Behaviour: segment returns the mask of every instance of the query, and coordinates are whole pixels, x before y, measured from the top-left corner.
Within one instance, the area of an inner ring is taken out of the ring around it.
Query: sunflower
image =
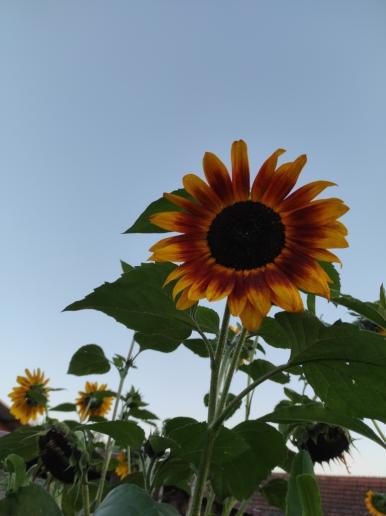
[[[116,468],[115,467],[115,472],[120,479],[122,480],[128,476],[131,473],[129,469],[126,452],[121,451],[117,456],[118,464]]]
[[[366,507],[371,515],[376,516],[386,516],[386,494],[384,493],[373,492],[372,490],[369,490],[365,498],[365,503]]]
[[[273,304],[291,312],[304,310],[299,290],[330,298],[329,277],[318,262],[340,262],[339,258],[326,249],[348,247],[346,226],[336,220],[349,209],[339,198],[314,200],[325,188],[336,184],[328,181],[314,181],[291,193],[306,161],[305,155],[277,167],[277,160],[284,150],[279,148],[264,162],[251,186],[246,142],[241,140],[233,143],[231,152],[232,172],[231,178],[223,162],[212,153],[206,153],[202,162],[207,183],[194,174],[184,175],[183,184],[189,198],[165,192],[165,197],[177,207],[175,211],[156,213],[150,217],[151,222],[162,229],[182,233],[165,239],[152,246],[150,260],[182,263],[167,276],[165,284],[178,279],[173,290],[174,299],[178,296],[176,307],[185,310],[202,298],[214,301],[227,297],[230,313],[241,318],[243,324],[249,331],[255,331]]]
[[[114,398],[111,396],[103,395],[103,392],[107,390],[107,386],[105,383],[98,386],[98,382],[86,382],[85,387],[85,392],[81,391],[79,392],[79,396],[76,400],[76,404],[82,421],[88,417],[98,416],[103,417],[109,412]]]
[[[12,404],[9,411],[23,424],[33,421],[40,415],[44,414],[47,406],[49,389],[47,386],[49,379],[46,379],[43,372],[38,368],[31,373],[29,369],[25,369],[25,376],[17,376],[17,382],[19,386],[14,387],[8,395],[12,399]]]

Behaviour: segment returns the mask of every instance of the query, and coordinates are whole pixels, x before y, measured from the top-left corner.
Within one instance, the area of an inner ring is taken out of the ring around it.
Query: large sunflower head
[[[17,382],[19,385],[13,388],[12,392],[8,396],[12,399],[12,404],[9,411],[23,424],[27,424],[46,412],[49,395],[49,389],[47,386],[49,379],[45,378],[44,374],[39,368],[31,373],[30,369],[25,369],[25,376],[17,376]]]
[[[99,416],[102,417],[108,413],[111,407],[114,398],[110,395],[103,393],[107,390],[107,386],[105,383],[98,386],[98,382],[86,382],[85,387],[85,391],[80,391],[79,396],[76,400],[76,403],[80,417],[83,420],[89,417]]]
[[[365,498],[365,504],[370,514],[374,516],[386,516],[386,493],[373,492],[372,490],[369,490]]]
[[[328,248],[347,248],[346,227],[337,219],[349,209],[339,198],[315,200],[316,196],[334,183],[327,181],[316,181],[303,186],[291,193],[306,161],[305,155],[277,167],[278,158],[285,151],[278,149],[263,164],[251,185],[247,149],[245,141],[235,141],[231,151],[232,172],[231,177],[221,160],[211,152],[204,155],[203,166],[207,183],[192,173],[183,177],[183,185],[190,198],[166,193],[165,197],[175,205],[179,211],[161,212],[151,216],[151,222],[164,229],[181,234],[164,239],[152,246],[150,259],[156,261],[169,261],[182,263],[167,278],[166,283],[177,279],[173,292],[179,309],[187,309],[202,298],[214,301],[227,297],[230,311],[234,316],[239,316],[247,330],[255,331],[273,304],[289,311],[302,311],[303,305],[299,289],[329,298],[329,277],[318,262],[341,262]]]

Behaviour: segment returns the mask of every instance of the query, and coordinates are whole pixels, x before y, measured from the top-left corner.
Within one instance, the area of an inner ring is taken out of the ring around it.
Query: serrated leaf
[[[138,449],[143,443],[145,436],[143,429],[135,423],[131,421],[108,421],[106,422],[101,422],[92,424],[84,425],[86,429],[92,430],[109,436],[123,446],[129,446]]]
[[[133,408],[131,409],[130,410],[130,417],[140,419],[145,421],[150,420],[155,420],[159,419],[155,414],[145,409]]]
[[[164,197],[161,197],[149,205],[146,209],[138,218],[131,227],[124,232],[125,234],[134,233],[163,233],[168,231],[152,224],[149,220],[150,216],[156,213],[167,211],[181,211],[181,208],[172,203]],[[179,189],[172,192],[174,194],[192,200],[192,197],[183,189]]]
[[[133,271],[133,266],[132,266],[126,262],[121,260],[121,265],[122,271],[123,273],[130,272],[132,269]]]
[[[136,339],[142,349],[152,349],[167,352],[174,350],[181,342],[190,336],[193,323],[187,311],[177,310],[171,295],[171,286],[163,287],[166,276],[172,271],[175,265],[168,263],[146,263],[132,269],[122,275],[119,279],[112,283],[106,283],[96,289],[82,300],[74,303],[65,309],[69,310],[94,309],[102,312],[110,316],[128,328],[137,332]]]
[[[104,374],[110,370],[110,364],[106,357],[102,348],[95,344],[89,344],[78,349],[72,357],[68,369],[67,374],[72,374],[78,376],[83,376],[91,374]]]

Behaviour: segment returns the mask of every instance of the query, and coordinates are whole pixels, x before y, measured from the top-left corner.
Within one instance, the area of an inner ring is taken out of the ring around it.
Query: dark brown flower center
[[[275,211],[261,203],[250,201],[242,201],[225,208],[215,217],[208,231],[207,239],[212,255],[218,264],[238,270],[247,270],[261,267],[272,262],[281,252],[285,244],[285,229],[280,217]]]

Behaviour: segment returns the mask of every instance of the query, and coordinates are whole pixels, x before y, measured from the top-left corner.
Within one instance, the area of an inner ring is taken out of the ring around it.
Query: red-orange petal
[[[192,215],[182,212],[173,211],[169,212],[163,212],[154,214],[149,217],[149,220],[154,224],[168,231],[185,232],[191,233],[198,232],[207,231],[211,221],[205,218],[196,217]]]
[[[331,198],[314,201],[307,206],[298,210],[287,213],[281,215],[283,221],[286,226],[305,226],[314,224],[323,225],[331,223],[344,214],[349,210],[349,207],[344,204],[342,200],[335,198]]]
[[[213,189],[208,186],[201,178],[194,174],[188,174],[183,177],[183,184],[186,191],[193,197],[204,207],[211,210],[213,212],[217,212],[223,207],[223,203],[216,194]]]
[[[303,167],[307,160],[306,155],[302,155],[292,162],[285,163],[278,168],[266,190],[261,197],[261,202],[273,208],[280,204],[284,198],[288,195],[295,185]]]
[[[296,312],[304,310],[303,303],[298,290],[283,272],[276,266],[270,263],[265,270],[265,279],[271,291],[273,303],[287,311],[292,312]]]
[[[206,207],[196,204],[189,200],[181,196],[170,193],[164,193],[164,197],[171,202],[177,206],[182,208],[192,214],[200,217],[211,216],[212,211]]]
[[[271,182],[274,175],[278,160],[279,156],[286,151],[283,149],[277,149],[263,164],[260,169],[253,183],[251,193],[251,199],[254,201],[260,201],[262,196],[268,187]]]
[[[232,179],[234,195],[236,201],[243,201],[249,199],[250,187],[250,181],[249,166],[247,146],[243,140],[233,142],[231,150],[232,174]]]
[[[250,302],[247,302],[243,310],[240,314],[240,318],[243,325],[247,330],[251,332],[255,332],[259,328],[264,317]]]
[[[278,206],[279,212],[288,212],[302,208],[308,205],[310,201],[311,201],[324,190],[328,187],[333,186],[337,184],[329,181],[315,181],[305,185],[301,187],[284,199],[280,205]]]
[[[226,167],[222,161],[213,153],[208,152],[204,154],[203,163],[203,167],[206,178],[210,186],[221,200],[226,204],[230,204],[234,201],[234,197],[232,183]]]

